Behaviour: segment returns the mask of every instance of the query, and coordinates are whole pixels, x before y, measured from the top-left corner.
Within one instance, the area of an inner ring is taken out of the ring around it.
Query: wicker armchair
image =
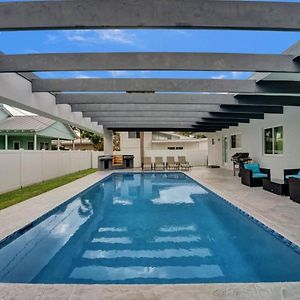
[[[289,185],[289,187],[290,199],[294,201],[295,202],[300,203],[300,179],[298,178],[293,178],[293,177],[288,179]]]
[[[269,179],[269,181],[271,176],[270,173],[270,169],[262,168],[259,167],[259,164],[258,166],[259,172],[253,172],[253,170],[248,169],[244,166],[248,164],[244,164],[243,168],[241,170],[241,183],[250,187],[257,187],[262,186],[262,183],[263,179]]]
[[[285,169],[284,172],[284,180],[287,185],[289,181],[289,177],[294,175],[298,175],[300,173],[300,169],[299,168],[297,169]]]

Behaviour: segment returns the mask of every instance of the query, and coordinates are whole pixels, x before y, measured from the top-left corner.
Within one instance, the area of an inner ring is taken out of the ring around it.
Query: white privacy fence
[[[16,189],[25,186],[36,183],[82,170],[92,168],[97,168],[98,164],[98,156],[103,154],[103,152],[89,151],[36,151],[20,150],[18,151],[0,151],[0,193]]]
[[[98,168],[98,156],[103,155],[103,152],[91,151],[39,151],[19,150],[17,151],[10,150],[6,151],[0,151],[0,193],[2,193],[32,184],[40,182],[82,170],[92,168]],[[192,166],[203,166],[207,165],[207,150],[145,150],[145,156],[151,156],[153,163],[155,156],[161,156],[165,162],[167,156],[174,156],[176,161],[178,156],[184,155]],[[113,154],[133,154],[135,157],[135,167],[140,167],[140,158],[139,151],[126,151]]]

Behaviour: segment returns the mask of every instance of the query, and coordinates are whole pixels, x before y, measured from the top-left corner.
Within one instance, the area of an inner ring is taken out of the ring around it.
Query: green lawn
[[[8,207],[38,195],[71,182],[75,180],[90,174],[94,173],[97,169],[89,169],[80,171],[60,177],[32,185],[3,194],[0,194],[0,210]]]

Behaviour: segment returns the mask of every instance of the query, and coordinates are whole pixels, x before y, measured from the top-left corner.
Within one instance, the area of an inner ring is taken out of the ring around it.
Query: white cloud
[[[235,79],[240,78],[243,73],[239,72],[231,72],[232,79],[233,77]]]
[[[127,33],[123,30],[117,29],[113,29],[115,30],[108,30],[98,31],[99,37],[101,40],[106,41],[118,43],[123,44],[132,44],[134,41],[134,36],[131,34]]]
[[[242,79],[246,77],[248,73],[246,72],[231,72],[231,77],[234,79]],[[250,73],[249,74],[250,76]]]
[[[214,76],[210,77],[213,79],[225,79],[226,77],[226,75],[222,74]]]
[[[58,40],[58,36],[53,34],[48,34],[47,37],[47,42],[49,43],[53,43],[57,41]]]
[[[93,44],[105,43],[106,42],[121,44],[133,44],[134,42],[135,37],[134,35],[123,30],[118,29],[114,29],[112,30],[82,30],[64,31],[65,36],[69,41],[76,42],[81,42]]]
[[[84,74],[80,74],[78,75],[74,78],[81,79],[87,79],[92,77],[89,76]]]
[[[124,77],[130,74],[129,73],[128,71],[109,71],[109,74],[113,77]]]

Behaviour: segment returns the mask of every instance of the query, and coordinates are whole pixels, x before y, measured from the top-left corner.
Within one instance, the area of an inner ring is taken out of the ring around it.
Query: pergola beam
[[[178,125],[182,126],[185,125],[189,126],[190,125],[194,125],[207,128],[205,127],[227,128],[230,126],[236,126],[239,124],[235,123],[208,123],[202,122],[182,121],[177,120],[171,121],[167,121],[161,120],[156,122],[154,125],[157,126],[162,127],[160,126]],[[106,121],[101,121],[97,122],[105,127],[113,125],[120,125],[121,123],[122,127],[124,124],[129,125],[134,125],[138,126],[142,124],[153,125],[153,122],[147,120],[137,121],[120,120],[112,121],[114,120]]]
[[[75,94],[69,93],[67,94],[58,94],[56,97],[56,103],[59,104],[124,104],[199,104],[207,105],[211,104],[226,105],[235,105],[239,104],[244,105],[261,105],[265,106],[269,105],[290,106],[300,106],[300,96],[256,95],[238,95],[236,96],[228,94],[200,94],[162,93],[164,94],[156,93],[117,93],[109,94],[105,93],[91,94]]]
[[[240,80],[218,79],[156,79],[133,78],[129,79],[119,78],[85,78],[81,79],[32,79],[32,92],[62,92],[66,91],[71,92],[120,92],[124,91],[137,92],[209,92],[248,93],[278,93],[283,94],[296,93],[300,93],[300,84],[296,81],[259,81],[257,84],[255,80]]]
[[[238,113],[234,112],[230,113],[226,112],[183,112],[180,111],[176,112],[163,111],[161,112],[156,112],[154,116],[162,118],[172,117],[176,117],[193,118],[191,117],[200,118],[205,118],[225,120],[228,119],[248,120],[252,118],[253,119],[264,119],[264,113]],[[105,111],[93,111],[91,112],[83,112],[83,116],[88,117],[109,117],[113,118],[126,117],[153,117],[153,112],[147,111],[142,112],[140,111],[114,111],[116,112],[110,111],[111,112]]]
[[[212,120],[207,120],[204,118],[198,117],[178,117],[172,116],[174,117],[169,117],[155,116],[155,115],[151,117],[134,117],[130,116],[124,117],[112,117],[108,116],[96,117],[91,117],[92,120],[98,122],[104,122],[102,123],[113,121],[123,121],[121,122],[130,121],[141,122],[145,121],[150,123],[151,122],[179,122],[184,121],[201,123],[210,124],[216,124],[214,123],[221,124],[233,124],[238,123],[238,118],[237,120],[233,120],[229,119],[230,120],[214,121],[213,117]]]
[[[194,29],[198,28],[213,29],[265,30],[298,31],[300,27],[299,17],[300,13],[300,3],[241,1],[206,1],[190,0],[186,1],[178,0],[132,0],[124,2],[117,0],[77,0],[75,1],[38,1],[7,3],[0,3],[0,30],[67,29],[127,28],[174,28]]]
[[[162,70],[166,71],[170,70],[187,71],[222,71],[279,72],[300,72],[300,63],[293,60],[294,55],[278,54],[251,54],[229,53],[215,53],[163,52],[115,53],[65,53],[31,54],[6,55],[0,56],[0,72],[23,72],[46,71],[77,71],[110,70]]]
[[[128,123],[109,123],[104,125],[104,128],[115,128],[113,129],[122,128],[133,128],[130,130],[135,130],[135,128],[147,128],[151,129],[164,128],[187,128],[185,129],[193,128],[201,128],[201,130],[219,130],[229,128],[229,126],[197,126],[196,124],[188,123],[190,124],[184,123],[171,124],[161,123],[157,124],[149,123],[151,124],[143,123],[136,123],[132,124]]]
[[[104,94],[71,94],[60,94],[56,95],[56,104],[72,104],[70,105],[78,104],[204,104],[202,105],[211,104],[232,104],[230,105],[238,104],[238,100],[232,95],[206,94],[170,94],[138,93]]]
[[[300,96],[293,95],[277,96],[271,95],[273,96],[267,95],[238,95],[234,98],[237,100],[238,104],[245,105],[270,105],[291,106],[300,106]]]
[[[123,132],[134,131],[178,131],[187,132],[185,131],[202,132],[206,133],[204,132],[210,133],[222,130],[223,129],[212,129],[196,127],[175,127],[177,128],[171,127],[173,128],[165,127],[165,126],[160,128],[138,127],[117,127],[111,126],[113,127],[107,127],[108,130],[119,131],[117,132],[125,131]]]
[[[243,105],[213,105],[191,104],[187,105],[185,104],[72,104],[72,111],[93,112],[127,112],[130,116],[130,112],[134,111],[138,112],[143,112],[148,111],[154,114],[165,111],[174,112],[233,112],[248,113],[252,112],[257,113],[276,113],[283,114],[283,107],[279,106],[265,106]]]

